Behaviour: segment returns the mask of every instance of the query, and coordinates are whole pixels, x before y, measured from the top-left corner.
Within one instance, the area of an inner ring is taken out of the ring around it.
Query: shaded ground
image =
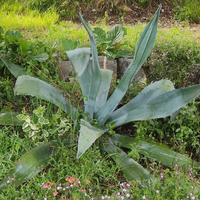
[[[141,6],[134,2],[129,7],[125,6],[118,5],[119,9],[118,10],[114,9],[109,12],[104,10],[107,8],[103,7],[102,6],[99,10],[93,9],[92,12],[86,9],[83,13],[90,21],[95,22],[100,18],[99,15],[103,17],[108,17],[107,21],[109,24],[113,24],[118,23],[122,21],[128,24],[134,24],[139,22],[144,22],[151,17],[160,4],[162,4],[161,19],[161,21],[165,24],[169,24],[173,19],[173,3],[170,1],[155,1],[151,0],[148,6]],[[107,13],[103,15],[102,13]]]

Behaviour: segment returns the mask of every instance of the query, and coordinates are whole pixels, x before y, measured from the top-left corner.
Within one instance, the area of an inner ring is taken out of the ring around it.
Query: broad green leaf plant
[[[125,28],[121,25],[116,25],[112,27],[111,30],[107,31],[107,32],[103,30],[103,29],[99,27],[95,27],[93,32],[96,41],[96,45],[98,50],[98,52],[107,57],[112,58],[122,57],[122,56],[127,54],[128,52],[122,49],[122,41],[127,33]]]
[[[109,127],[117,127],[130,122],[162,118],[170,116],[195,98],[200,95],[200,85],[195,85],[187,88],[175,89],[173,83],[168,80],[162,80],[152,83],[145,88],[135,97],[125,105],[119,108],[117,107],[126,93],[132,80],[150,55],[155,43],[158,23],[161,7],[159,7],[155,14],[142,33],[135,49],[133,60],[124,74],[111,96],[108,96],[112,77],[112,71],[100,68],[95,40],[91,28],[80,14],[81,21],[89,36],[91,48],[80,48],[73,50],[67,52],[67,56],[72,63],[76,73],[77,79],[80,85],[84,99],[84,115],[65,98],[62,92],[49,84],[37,78],[26,75],[18,76],[14,90],[16,95],[26,95],[33,96],[51,102],[68,114],[71,118],[77,122],[81,115],[78,143],[77,160],[98,140],[102,150],[107,153],[112,157],[124,174],[127,180],[134,180],[141,181],[149,179],[152,177],[149,171],[128,155],[123,149],[136,149],[142,155],[155,160],[169,167],[173,167],[177,165],[181,167],[186,168],[193,166],[199,167],[199,163],[193,162],[189,157],[175,152],[171,150],[166,146],[149,141],[143,141],[128,136],[116,134],[112,137],[109,133]],[[27,170],[23,171],[22,167],[20,172],[24,179],[30,178],[27,175]],[[23,158],[23,165],[30,162]],[[31,165],[32,169],[36,168],[38,163],[36,162],[35,168]]]

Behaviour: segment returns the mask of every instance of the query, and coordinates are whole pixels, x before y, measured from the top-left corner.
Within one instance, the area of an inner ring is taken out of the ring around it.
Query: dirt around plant
[[[173,20],[173,9],[174,7],[172,1],[166,0],[150,0],[148,6],[144,7],[135,2],[132,3],[129,7],[121,5],[121,7],[117,10],[116,10],[106,11],[108,10],[102,11],[103,8],[97,9],[87,10],[83,10],[83,14],[87,17],[86,18],[92,22],[97,22],[100,18],[104,17],[106,22],[111,25],[114,24],[123,22],[127,24],[134,24],[140,22],[144,22],[151,17],[160,4],[162,4],[161,16],[161,20],[164,24],[168,24],[172,22]]]

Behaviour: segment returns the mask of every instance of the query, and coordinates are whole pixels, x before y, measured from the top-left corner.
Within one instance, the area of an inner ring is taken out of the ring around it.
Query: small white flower
[[[142,197],[143,200],[147,200],[146,196],[145,195],[143,196]]]

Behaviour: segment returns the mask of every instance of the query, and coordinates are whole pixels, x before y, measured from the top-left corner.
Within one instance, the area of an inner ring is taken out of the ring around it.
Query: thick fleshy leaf
[[[200,163],[195,162],[187,156],[176,152],[172,150],[168,147],[165,145],[149,141],[138,140],[132,137],[126,136],[124,136],[116,134],[116,135],[112,137],[112,140],[114,144],[124,148],[133,149],[131,148],[137,149],[138,152],[143,155],[147,157],[155,160],[161,163],[166,166],[171,167],[175,167],[177,164],[177,166],[189,169],[192,166],[196,167],[200,167]]]
[[[148,119],[164,118],[170,116],[191,101],[197,97],[200,96],[200,85],[195,85],[190,87],[178,89],[173,90],[161,95],[156,98],[153,99],[147,103],[137,107],[137,108],[130,109],[129,112],[125,113],[119,117],[110,119],[110,122],[115,126],[119,126],[126,123],[133,121],[150,120]]]
[[[117,87],[111,96],[108,100],[103,109],[101,109],[98,113],[98,119],[100,123],[100,124],[104,124],[105,122],[108,118],[110,113],[113,112],[126,93],[131,82],[146,60],[150,54],[154,46],[157,32],[157,26],[161,8],[159,7],[154,16],[150,22],[146,27],[140,38],[140,39],[136,47],[135,53],[133,61],[129,66],[125,73],[124,74]]]
[[[83,18],[81,14],[80,17],[81,21],[85,28],[88,34],[90,39],[91,49],[91,56],[90,61],[88,67],[91,75],[89,81],[88,79],[89,84],[88,82],[89,87],[88,92],[87,102],[85,106],[85,112],[89,113],[90,117],[93,118],[93,115],[95,111],[95,108],[96,100],[101,83],[101,74],[100,67],[99,63],[97,50],[95,41],[94,36],[91,30],[91,29],[87,23]]]
[[[78,147],[77,158],[79,158],[85,153],[87,149],[89,149],[92,145],[99,137],[103,135],[105,131],[92,126],[90,123],[82,119],[81,121],[79,135],[78,143]]]
[[[110,86],[112,79],[112,72],[111,70],[103,69],[101,71],[102,78],[101,79],[101,83],[98,94],[96,99],[96,103],[95,112],[96,112],[103,107],[106,102],[108,95],[110,87]]]
[[[22,123],[17,117],[17,113],[11,112],[7,112],[3,113],[0,113],[0,125],[10,125],[21,126],[22,124]]]
[[[1,60],[13,76],[16,78],[19,76],[27,74],[26,73],[26,72],[24,68],[20,66],[13,63],[9,62],[4,59],[0,58]]]
[[[52,144],[48,143],[46,144],[42,144],[28,152],[24,154],[21,158],[16,164],[14,168],[6,178],[0,182],[0,189],[2,189],[8,186],[9,185],[13,185],[17,186],[21,184],[27,180],[30,179],[39,173],[48,163],[53,153],[54,146]]]
[[[88,95],[89,97],[90,80],[92,75],[89,67],[90,55],[90,48],[79,48],[74,50],[68,51],[66,52],[69,59],[72,63],[73,66],[76,73],[76,75],[80,85],[84,99],[84,102],[86,106]]]
[[[116,146],[110,141],[109,143],[105,144],[104,143],[103,150],[105,151],[110,155],[117,164],[123,173],[126,179],[129,181],[135,180],[140,181],[146,180],[151,178],[150,173],[142,166],[134,160],[127,155],[126,153]]]
[[[139,107],[142,105],[146,104],[152,100],[160,95],[165,93],[174,89],[174,86],[172,82],[168,80],[161,80],[153,83],[144,88],[140,93],[129,102],[125,105],[113,112],[110,116],[111,119],[117,118],[129,112],[129,111]]]
[[[73,118],[71,119],[76,119],[77,115],[77,111],[66,99],[60,91],[60,90],[57,89],[44,81],[40,80],[40,79],[25,75],[18,77],[18,78],[16,82],[14,90],[16,96],[17,95],[28,95],[36,97],[50,102],[54,104],[60,108],[64,111],[68,113]]]

